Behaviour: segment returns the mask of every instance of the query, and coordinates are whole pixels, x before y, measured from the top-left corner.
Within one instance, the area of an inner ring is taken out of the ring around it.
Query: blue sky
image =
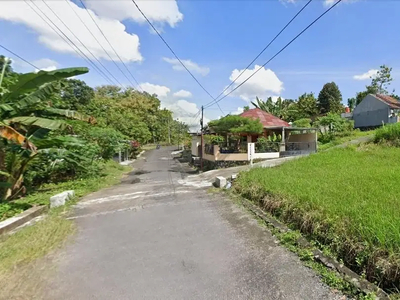
[[[400,63],[398,54],[400,46],[400,23],[396,21],[400,15],[400,1],[344,0],[256,75],[234,93],[219,103],[224,113],[237,112],[257,95],[261,98],[272,96],[295,99],[304,92],[313,92],[318,94],[324,83],[334,81],[338,84],[345,102],[371,82],[367,73],[371,74],[383,64],[393,67],[394,81],[390,87],[400,92]],[[166,0],[156,1],[138,0],[138,4],[159,30],[177,54],[211,94],[216,97],[231,81],[232,77],[244,68],[306,2],[297,0],[233,1]],[[83,1],[143,89],[159,95],[164,106],[174,110],[175,116],[188,123],[197,122],[191,117],[201,105],[210,102],[210,98],[174,60],[173,56],[159,38],[145,22],[130,0],[114,1]],[[75,54],[33,11],[24,1],[4,1],[0,2],[0,43],[14,51],[40,68],[49,69],[56,67],[87,66],[87,62]],[[45,1],[121,83],[129,85],[128,81],[105,54],[73,12],[78,13],[100,42],[120,66],[125,70],[79,2],[71,1],[68,6],[65,0],[51,1]],[[256,65],[261,65],[265,62],[307,25],[329,7],[330,0],[314,0],[256,62],[245,73],[241,80],[252,73]],[[36,5],[72,39],[85,53],[89,54],[41,1],[35,1]],[[92,86],[107,84],[106,80],[91,69],[91,73],[80,77]],[[206,110],[207,119],[218,118],[222,113],[214,106]],[[31,67],[15,59],[15,69],[19,71],[32,71]],[[0,53],[13,58],[9,53]]]

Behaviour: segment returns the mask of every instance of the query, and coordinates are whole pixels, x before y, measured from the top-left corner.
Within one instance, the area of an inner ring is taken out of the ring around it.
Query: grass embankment
[[[122,166],[112,161],[110,161],[105,163],[101,174],[97,177],[73,180],[54,184],[45,184],[39,188],[39,190],[23,198],[10,202],[0,203],[0,221],[4,220],[17,214],[35,205],[49,205],[49,198],[55,194],[59,193],[66,190],[74,190],[77,197],[81,197],[87,194],[98,190],[104,187],[113,185],[119,182],[121,174],[129,170],[129,167]]]
[[[241,173],[234,187],[236,192],[258,203],[275,216],[308,235],[322,245],[329,246],[331,251],[351,268],[387,290],[395,291],[399,288],[400,280],[400,172],[400,149],[370,144],[340,149],[336,149],[293,161],[272,169],[256,169]]]
[[[41,276],[43,271],[32,267],[34,261],[61,246],[68,236],[74,232],[75,227],[73,222],[64,218],[62,213],[68,210],[73,201],[66,206],[50,210],[48,215],[41,221],[32,226],[24,228],[12,235],[4,235],[0,237],[0,284],[1,288],[0,299],[32,299],[36,294],[41,281],[34,278],[36,275]],[[124,167],[112,162],[107,162],[101,177],[71,181],[59,184],[50,184],[42,187],[40,191],[17,201],[20,205],[48,204],[50,196],[62,191],[70,189],[75,190],[76,196],[80,197],[103,188],[119,183],[123,174],[130,170],[130,167]],[[0,207],[5,205],[1,203]]]

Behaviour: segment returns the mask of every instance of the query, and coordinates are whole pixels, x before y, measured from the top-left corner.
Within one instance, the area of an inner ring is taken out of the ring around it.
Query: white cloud
[[[191,92],[185,90],[181,90],[179,91],[174,93],[173,96],[179,98],[188,98],[192,97],[192,96]]]
[[[358,80],[365,80],[373,78],[377,75],[378,71],[377,69],[372,69],[370,70],[365,73],[359,75],[355,75],[354,74],[353,79]]]
[[[210,71],[209,67],[200,66],[196,63],[191,61],[192,60],[181,60],[188,70],[203,75],[201,76],[206,76]],[[173,69],[179,71],[185,71],[185,69],[180,63],[177,59],[164,57],[163,60],[171,64]]]
[[[233,96],[237,96],[241,98],[246,101],[251,101],[257,96],[261,98],[265,98],[274,94],[280,94],[283,90],[283,83],[272,70],[262,67],[258,72],[245,83],[231,94]],[[225,93],[227,93],[232,90],[240,84],[258,69],[261,67],[255,64],[254,70],[246,69],[239,79]],[[232,81],[236,79],[243,70],[234,69],[229,79]]]
[[[193,118],[198,113],[199,109],[196,103],[192,102],[182,99],[176,100],[176,95],[183,90],[171,94],[171,90],[166,86],[158,85],[147,82],[145,83],[141,83],[140,86],[143,90],[151,94],[157,94],[158,98],[160,99],[162,108],[166,108],[172,111],[174,118],[189,125],[191,129],[195,131],[199,129],[199,118]],[[209,120],[209,119],[205,117],[204,121],[205,125]],[[185,91],[183,91],[189,93],[191,92]]]
[[[169,95],[170,91],[170,89],[169,88],[165,86],[157,85],[146,82],[147,83],[142,83],[139,85],[141,89],[142,89],[150,94],[156,94],[160,100],[163,99],[164,99]]]
[[[163,0],[154,0],[150,1],[136,1],[139,7],[152,23],[156,23],[155,27],[159,29],[162,25],[166,23],[173,27],[178,23],[183,20],[183,14],[180,12],[176,1],[172,0],[167,1]],[[131,1],[124,0],[102,1],[97,0],[95,1],[85,1],[87,6],[98,14],[105,17],[115,19],[120,21],[130,19],[139,23],[145,23],[146,21],[139,11]]]
[[[244,108],[242,107],[238,107],[236,111],[231,112],[230,114],[235,115],[239,115],[244,112]]]
[[[39,70],[48,71],[52,71],[57,69],[59,64],[56,61],[46,58],[42,59],[40,59],[32,62],[32,64],[38,67],[40,69],[35,69],[35,72],[38,72]]]
[[[113,59],[117,60],[118,58],[89,16],[85,9],[81,8],[71,1],[45,1],[51,8],[70,29],[85,45],[96,57],[109,60],[108,56],[81,22],[74,12],[75,11],[97,38]],[[77,55],[73,49],[58,35],[23,1],[0,1],[0,19],[23,24],[34,30],[38,35],[38,41],[54,51],[65,53],[70,53]],[[124,62],[142,61],[142,57],[139,51],[139,37],[135,34],[127,33],[124,24],[117,20],[97,16],[90,9],[89,12],[96,21],[119,55]],[[59,27],[87,56],[92,58],[90,54],[42,1],[34,1],[35,5],[41,9],[47,17]],[[30,6],[40,13],[32,3],[28,2]],[[106,3],[108,1],[97,1]]]

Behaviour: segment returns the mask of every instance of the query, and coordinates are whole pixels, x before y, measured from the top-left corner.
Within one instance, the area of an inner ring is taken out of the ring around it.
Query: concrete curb
[[[313,251],[314,260],[322,264],[329,269],[337,271],[342,277],[345,280],[354,286],[359,290],[366,294],[375,293],[377,300],[390,300],[390,299],[387,293],[374,284],[362,278],[357,274],[345,266],[334,259],[331,258],[324,255],[320,250],[317,249]],[[271,226],[283,233],[290,231],[288,227],[274,219],[268,216],[263,210],[252,203],[249,200],[242,198],[244,206],[261,219]],[[296,242],[303,247],[311,247],[311,245],[304,237],[300,237]]]
[[[47,207],[45,206],[37,206],[29,209],[16,216],[7,219],[1,222],[0,223],[0,235],[9,232],[22,225],[28,222],[34,218],[40,215],[44,212]]]

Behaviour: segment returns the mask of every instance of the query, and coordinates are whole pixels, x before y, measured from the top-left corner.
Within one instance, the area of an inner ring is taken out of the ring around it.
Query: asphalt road
[[[332,293],[310,269],[303,266],[297,257],[280,246],[272,235],[257,223],[248,213],[229,200],[219,195],[211,195],[206,188],[184,185],[188,169],[170,156],[172,149],[162,148],[150,152],[141,160],[135,163],[135,170],[120,185],[92,194],[79,203],[72,217],[77,223],[79,229],[75,239],[55,255],[53,262],[56,272],[46,285],[44,299],[236,299],[339,299],[340,295]]]

